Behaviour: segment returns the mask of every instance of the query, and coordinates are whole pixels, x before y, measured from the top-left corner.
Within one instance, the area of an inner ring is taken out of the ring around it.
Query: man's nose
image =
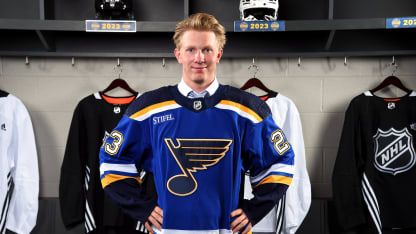
[[[198,50],[196,53],[195,58],[196,62],[204,62],[204,55],[201,50]]]

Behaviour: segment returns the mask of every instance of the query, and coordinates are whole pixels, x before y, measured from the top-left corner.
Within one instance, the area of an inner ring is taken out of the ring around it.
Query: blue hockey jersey
[[[230,215],[233,210],[241,207],[254,225],[273,207],[285,192],[293,177],[294,154],[291,146],[281,130],[274,122],[267,104],[254,95],[229,86],[220,85],[214,94],[206,98],[189,99],[179,92],[177,86],[164,87],[144,94],[131,104],[119,124],[110,134],[100,150],[100,165],[101,181],[105,191],[133,217],[145,222],[155,206],[160,206],[163,211],[163,233],[232,233],[230,226],[232,219]],[[157,201],[144,195],[138,183],[138,172],[140,168],[153,173],[158,197]],[[250,170],[250,179],[254,196],[252,200],[239,202],[239,195],[242,172]]]

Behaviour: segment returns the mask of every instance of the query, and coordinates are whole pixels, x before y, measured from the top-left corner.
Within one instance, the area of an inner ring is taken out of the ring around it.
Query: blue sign
[[[89,32],[136,32],[136,21],[126,21],[122,20],[118,21],[112,20],[86,20],[86,31]]]
[[[285,31],[285,21],[234,21],[234,30],[235,32],[256,31]]]
[[[401,18],[386,18],[386,27],[387,29],[400,28],[415,28],[416,26],[416,17],[405,17]]]

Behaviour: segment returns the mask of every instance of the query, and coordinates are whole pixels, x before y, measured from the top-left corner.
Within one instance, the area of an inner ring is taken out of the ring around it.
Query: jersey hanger
[[[398,67],[397,63],[395,62],[395,58],[393,55],[391,65],[395,67],[394,68],[391,76],[389,76],[382,81],[379,85],[371,90],[372,93],[374,93],[390,85],[393,85],[399,88],[407,93],[409,93],[411,90],[404,86],[398,77],[397,78],[394,74],[396,71]]]
[[[116,79],[112,81],[108,87],[101,91],[103,94],[117,87],[118,87],[122,88],[131,93],[134,95],[137,95],[138,93],[138,92],[134,90],[130,87],[126,81],[120,78],[116,78]]]
[[[138,92],[132,89],[125,80],[121,79],[121,75],[122,71],[123,71],[122,66],[120,63],[120,59],[118,57],[116,66],[113,68],[118,70],[118,78],[114,79],[107,88],[100,92],[103,93],[103,94],[117,87],[123,88],[124,89],[134,95],[137,96]]]
[[[411,90],[404,86],[402,82],[401,82],[399,78],[393,75],[391,76],[389,76],[382,81],[379,85],[371,90],[372,93],[374,93],[390,85],[392,85],[396,86],[396,87],[401,89],[406,92],[409,93]]]
[[[252,87],[256,87],[268,93],[274,92],[273,91],[266,87],[258,78],[254,77],[250,79],[239,89],[243,90],[247,90],[247,89]]]
[[[252,67],[253,68],[255,69],[252,78],[247,81],[240,89],[242,90],[246,90],[252,87],[256,87],[268,93],[274,92],[268,88],[257,78],[256,79],[256,74],[259,70],[258,66],[255,64],[254,57],[253,59],[252,66],[251,64],[248,68],[249,71]]]

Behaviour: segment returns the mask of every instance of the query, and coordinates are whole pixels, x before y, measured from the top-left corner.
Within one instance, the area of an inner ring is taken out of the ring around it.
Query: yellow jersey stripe
[[[167,101],[155,104],[147,107],[137,112],[129,117],[135,119],[146,114],[159,108],[162,108],[170,105],[177,104],[174,100],[169,100],[171,101]]]
[[[219,104],[227,105],[235,107],[244,112],[252,116],[259,122],[261,122],[263,119],[255,112],[249,108],[239,103],[234,102],[229,100],[221,100]]]
[[[113,174],[108,174],[103,178],[101,179],[102,187],[104,188],[108,185],[117,181],[130,178],[137,180],[140,184],[142,183],[141,179],[138,177],[125,176]]]
[[[270,183],[278,183],[285,184],[289,186],[291,183],[293,179],[293,178],[285,176],[279,175],[271,175],[265,178],[259,183],[257,185],[253,186],[253,189],[263,184]]]

